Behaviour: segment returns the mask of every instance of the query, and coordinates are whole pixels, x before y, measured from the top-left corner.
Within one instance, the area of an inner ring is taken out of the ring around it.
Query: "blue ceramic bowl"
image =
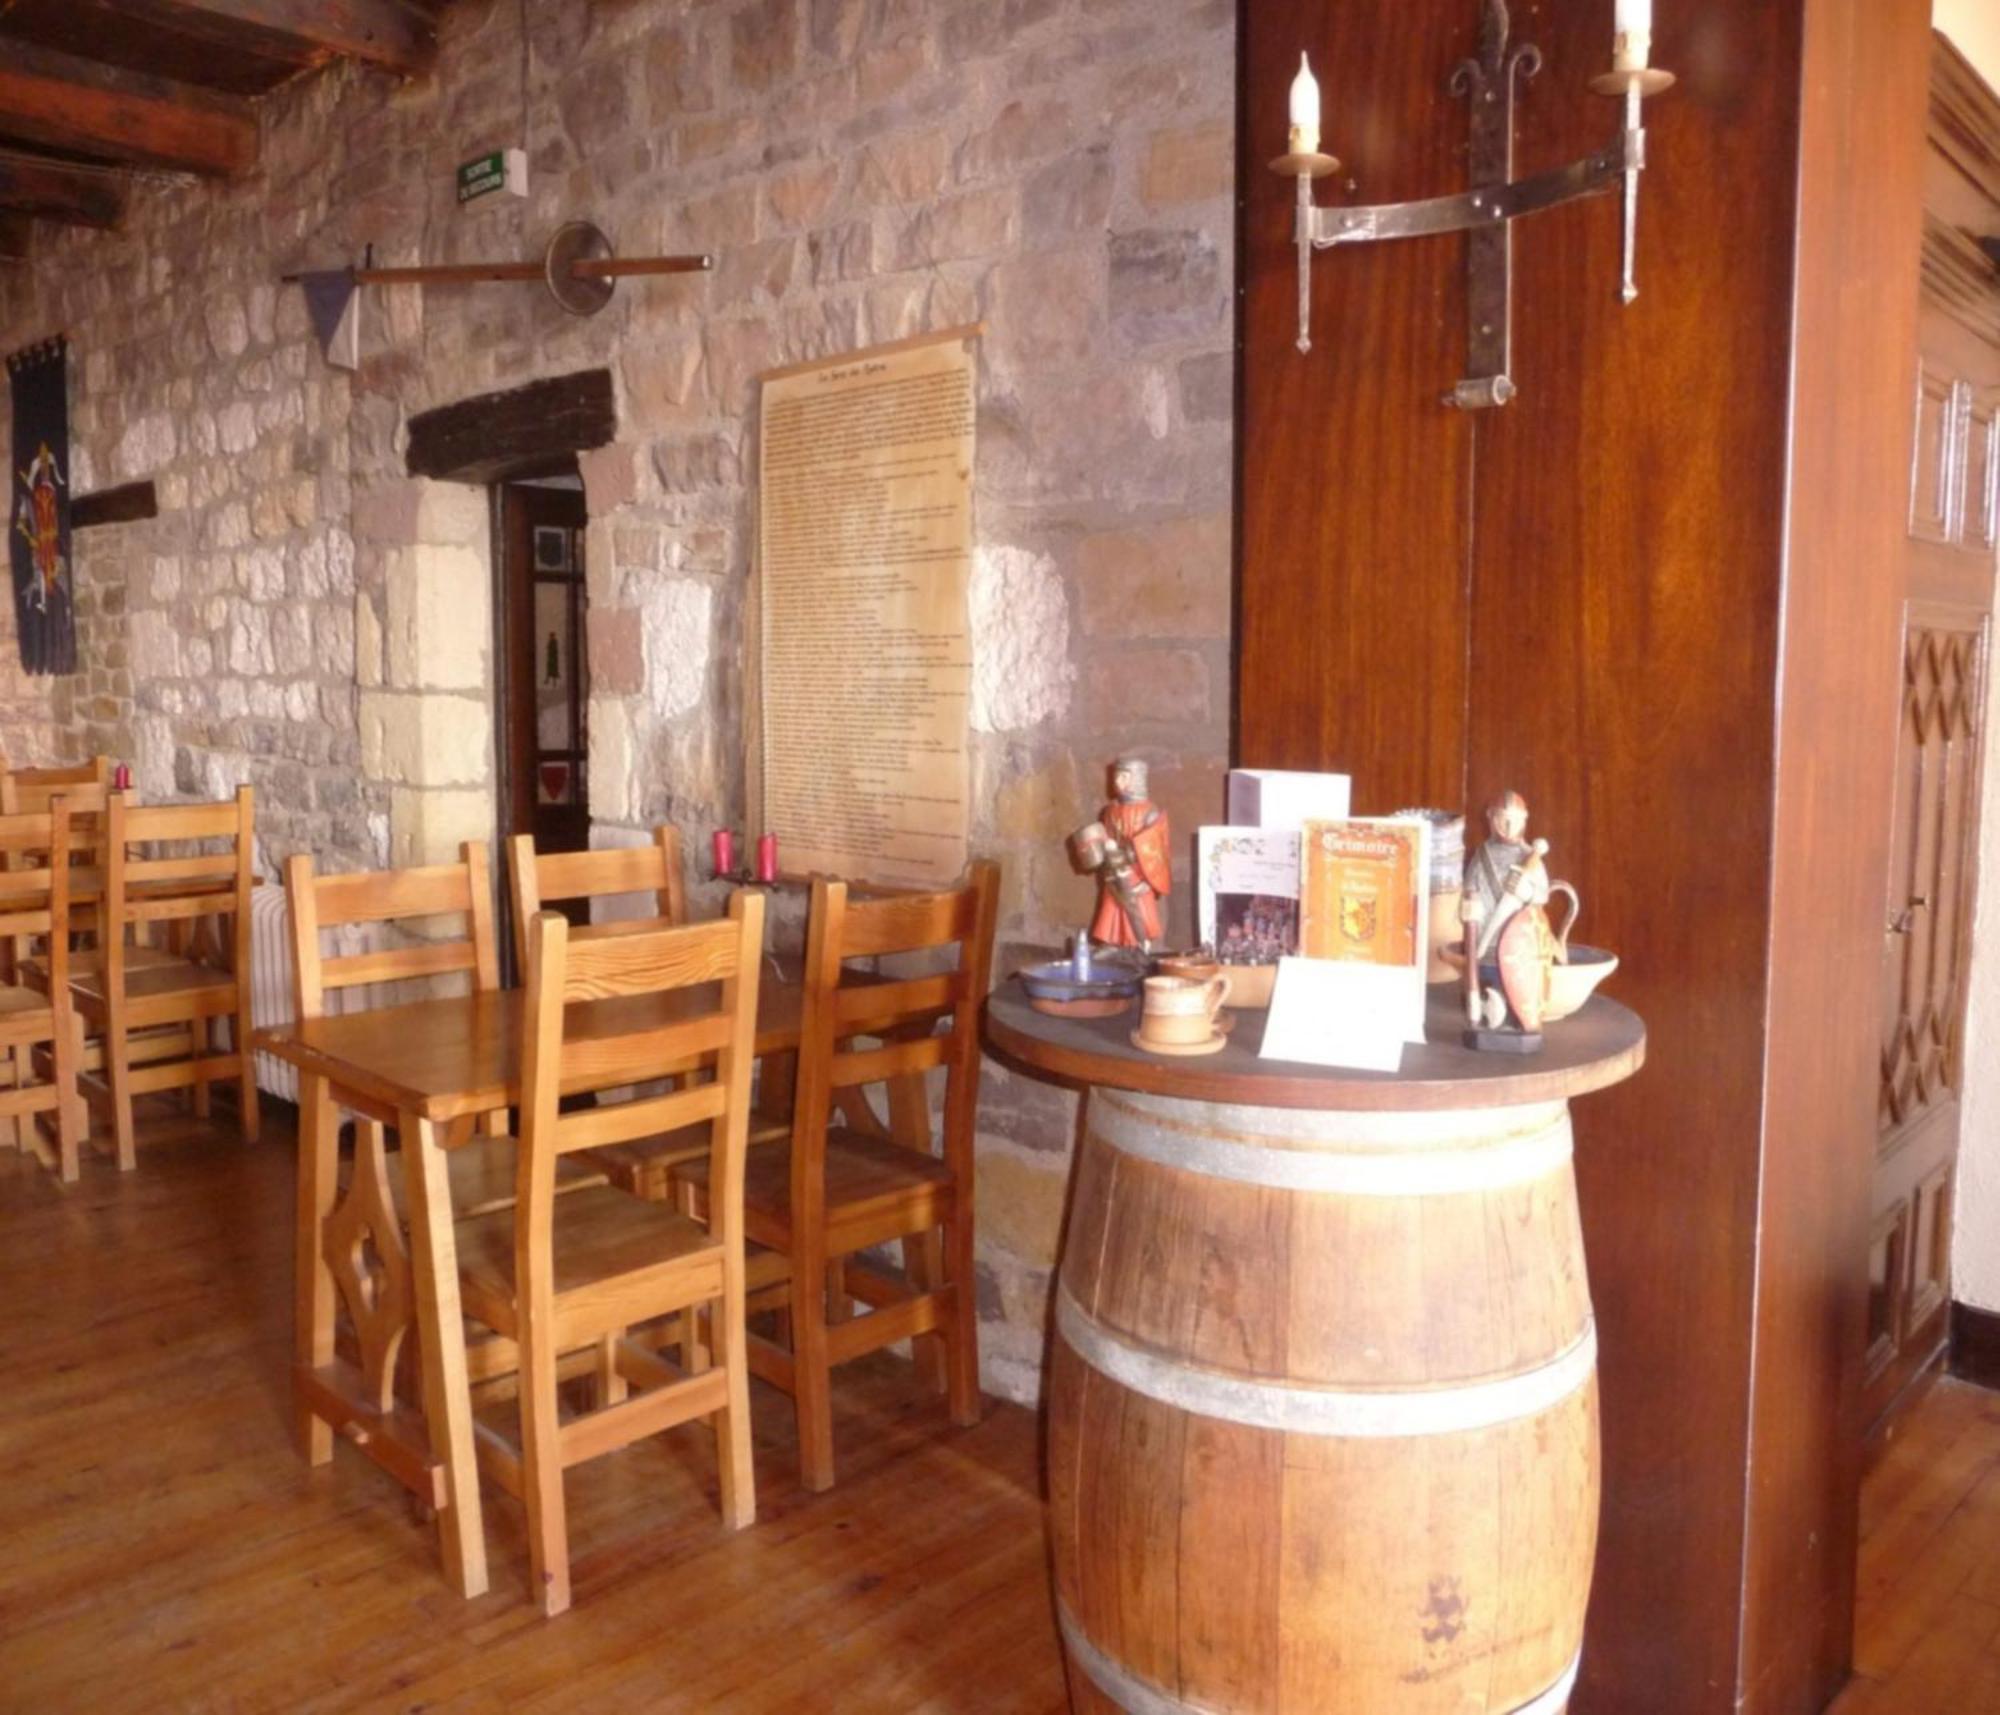
[[[1030,999],[1059,1002],[1131,1000],[1140,992],[1141,973],[1129,967],[1108,966],[1101,962],[1094,965],[1088,978],[1079,980],[1070,961],[1062,960],[1026,967],[1018,975]]]

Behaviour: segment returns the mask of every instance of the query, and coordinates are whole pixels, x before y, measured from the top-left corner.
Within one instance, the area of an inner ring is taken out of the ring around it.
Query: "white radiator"
[[[261,1029],[295,1022],[295,980],[286,891],[281,885],[266,885],[253,889],[251,916],[251,1011],[254,1028]],[[255,1055],[258,1088],[296,1104],[298,1097],[298,1070],[265,1053]]]

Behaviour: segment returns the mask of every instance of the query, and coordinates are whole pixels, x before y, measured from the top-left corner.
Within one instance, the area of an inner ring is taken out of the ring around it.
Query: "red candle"
[[[718,879],[725,878],[733,874],[735,868],[734,841],[733,831],[726,829],[717,829],[712,835],[712,875]]]
[[[766,833],[758,837],[756,859],[756,878],[759,882],[775,883],[778,878],[777,836],[773,833]]]
[[[112,785],[115,790],[126,791],[131,788],[131,771],[129,765],[121,763],[114,768]]]

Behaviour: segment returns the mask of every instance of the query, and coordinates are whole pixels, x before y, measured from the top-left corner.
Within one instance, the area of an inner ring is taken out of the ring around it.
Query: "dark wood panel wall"
[[[1368,247],[1318,259],[1311,353],[1297,352],[1296,250],[1291,241],[1295,187],[1261,166],[1284,150],[1288,90],[1303,48],[1311,51],[1326,93],[1329,147],[1348,163],[1339,179],[1321,181],[1321,197],[1351,179],[1374,201],[1426,196],[1464,172],[1463,104],[1445,95],[1445,73],[1476,46],[1478,17],[1471,4],[1359,6],[1324,0],[1275,7],[1246,0],[1240,52],[1244,69],[1241,283],[1248,344],[1240,378],[1238,647],[1237,754],[1265,766],[1311,768],[1332,757],[1355,776],[1358,803],[1457,803],[1464,791],[1466,697],[1464,599],[1469,568],[1472,425],[1463,415],[1432,407],[1459,375],[1464,319],[1459,252],[1452,242]]]
[[[1659,0],[1656,55],[1682,82],[1650,107],[1637,304],[1619,305],[1616,202],[1580,204],[1521,223],[1516,238],[1515,403],[1468,419],[1437,404],[1464,362],[1461,241],[1323,253],[1314,264],[1315,351],[1298,354],[1288,188],[1262,167],[1282,146],[1286,86],[1305,46],[1326,88],[1326,148],[1351,161],[1357,201],[1429,194],[1461,184],[1465,115],[1444,81],[1477,32],[1474,0],[1412,0],[1396,7],[1244,7],[1244,222],[1238,760],[1352,769],[1362,811],[1418,800],[1468,804],[1518,786],[1586,903],[1580,938],[1619,950],[1618,994],[1648,1019],[1651,1062],[1640,1080],[1579,1105],[1579,1174],[1602,1337],[1606,1509],[1577,1712],[1817,1710],[1843,1676],[1851,1620],[1857,1381],[1873,1110],[1874,996],[1896,682],[1894,598],[1916,299],[1928,14],[1918,0]],[[1609,58],[1609,0],[1556,0],[1515,13],[1548,57],[1522,99],[1517,171],[1568,161],[1610,137],[1617,113],[1585,85]]]
[[[1619,221],[1612,202],[1557,210],[1518,232],[1517,402],[1478,423],[1470,782],[1475,799],[1517,785],[1587,909],[1579,937],[1617,949],[1629,978],[1618,992],[1649,1024],[1649,1072],[1622,1093],[1581,1105],[1578,1172],[1600,1322],[1606,1503],[1579,1710],[1634,1708],[1637,1690],[1685,1681],[1686,1692],[1644,1707],[1731,1709],[1744,1512],[1773,792],[1775,673],[1784,512],[1798,46],[1795,5],[1661,4],[1655,56],[1682,80],[1650,108],[1636,303],[1618,301]],[[1586,78],[1609,54],[1608,6],[1572,3],[1545,9],[1538,24],[1549,62],[1523,105],[1522,165],[1569,159],[1600,142],[1616,117]]]

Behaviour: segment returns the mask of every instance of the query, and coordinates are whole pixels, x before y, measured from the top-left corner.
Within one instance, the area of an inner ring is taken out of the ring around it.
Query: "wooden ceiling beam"
[[[257,122],[247,102],[203,89],[125,70],[8,38],[0,55],[0,135],[53,147],[217,176],[237,176],[255,163],[258,141]]]
[[[123,0],[122,10],[130,16],[166,26],[215,45],[302,64],[337,56],[363,61],[408,77],[428,71],[436,57],[435,23],[422,9],[399,0]]]
[[[72,497],[71,529],[83,529],[112,524],[147,520],[158,516],[158,502],[155,484],[150,478],[140,481]]]
[[[112,229],[123,223],[127,191],[123,175],[108,169],[84,167],[0,151],[0,208],[65,223]]]
[[[424,411],[409,419],[406,461],[409,474],[465,482],[489,483],[510,476],[545,472],[573,459],[576,453],[611,443],[618,429],[610,371],[595,368],[546,379]]]
[[[30,231],[31,223],[29,217],[23,214],[0,213],[0,264],[17,264],[26,262],[29,258]]]

